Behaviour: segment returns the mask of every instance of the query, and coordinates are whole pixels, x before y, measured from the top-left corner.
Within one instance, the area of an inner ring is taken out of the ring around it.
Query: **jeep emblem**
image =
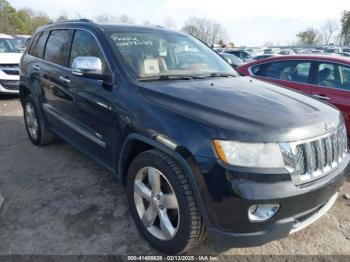
[[[335,129],[335,123],[328,123],[330,124],[324,123],[325,130],[331,130]]]

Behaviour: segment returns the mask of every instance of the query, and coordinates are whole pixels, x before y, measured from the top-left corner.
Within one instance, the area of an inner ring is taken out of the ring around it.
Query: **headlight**
[[[279,168],[284,167],[284,163],[282,155],[279,144],[275,143],[248,143],[232,141],[214,140],[213,143],[218,156],[223,161],[231,165],[246,167],[269,168]]]

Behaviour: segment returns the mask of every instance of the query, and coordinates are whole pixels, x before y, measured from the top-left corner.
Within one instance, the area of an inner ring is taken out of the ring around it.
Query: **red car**
[[[261,80],[280,85],[285,87],[292,88],[333,104],[339,108],[343,113],[346,123],[348,133],[350,136],[350,59],[346,57],[326,55],[291,55],[287,56],[277,56],[252,62],[236,68],[242,75],[248,75]]]

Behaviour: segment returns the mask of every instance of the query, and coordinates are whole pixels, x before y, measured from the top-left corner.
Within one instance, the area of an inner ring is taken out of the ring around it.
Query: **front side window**
[[[215,73],[223,73],[233,75],[238,75],[221,57],[208,47],[196,39],[192,37],[185,35],[162,32],[109,32],[109,36],[116,52],[119,54],[127,72],[132,72],[132,76],[140,80],[147,78],[155,78],[163,76],[203,76]]]
[[[16,39],[6,38],[0,38],[0,53],[20,53],[19,45]]]
[[[97,41],[93,35],[89,32],[80,30],[77,30],[74,35],[71,50],[69,62],[69,66],[72,67],[72,64],[75,58],[82,56],[88,56],[97,57],[101,59],[102,63],[102,68],[104,72],[106,69],[106,62],[103,54]]]
[[[52,31],[47,42],[44,57],[44,59],[51,62],[59,65],[66,66],[67,62],[67,53],[66,51],[69,44],[70,32],[69,30],[56,30]]]
[[[253,66],[252,71],[255,75],[260,76],[277,79],[296,82],[303,83],[308,83],[309,79],[309,75],[311,66],[311,62],[305,61],[297,61],[291,60],[293,61],[282,61],[269,63],[261,65]]]
[[[321,63],[318,65],[317,76],[317,85],[327,87],[338,88],[336,89],[350,90],[350,67],[345,66],[331,63]]]
[[[46,41],[49,33],[47,32],[41,32],[34,39],[29,51],[29,54],[35,57],[41,58],[43,57]]]

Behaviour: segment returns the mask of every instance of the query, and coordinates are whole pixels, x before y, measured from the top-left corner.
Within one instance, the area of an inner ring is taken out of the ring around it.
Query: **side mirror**
[[[92,78],[102,80],[106,79],[106,75],[103,74],[102,69],[102,64],[101,59],[97,57],[85,56],[79,56],[81,57],[77,57],[73,60],[72,67],[72,74],[79,76],[88,78]]]

